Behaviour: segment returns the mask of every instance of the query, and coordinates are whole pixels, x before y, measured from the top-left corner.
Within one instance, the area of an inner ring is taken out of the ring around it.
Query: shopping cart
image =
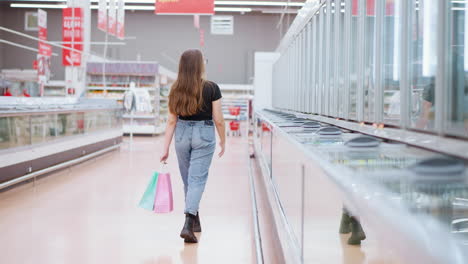
[[[234,117],[234,120],[229,123],[229,127],[230,129],[228,133],[228,135],[237,136],[241,136],[240,123],[240,107],[236,106],[232,106],[234,107],[229,107],[229,111],[230,115]]]

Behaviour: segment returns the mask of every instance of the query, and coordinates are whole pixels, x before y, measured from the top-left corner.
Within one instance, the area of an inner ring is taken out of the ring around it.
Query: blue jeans
[[[185,202],[185,213],[196,215],[198,211],[201,198],[204,191],[208,176],[209,169],[216,146],[215,130],[213,121],[187,121],[179,119],[176,126],[175,135],[175,145],[178,162],[181,175],[184,184]]]

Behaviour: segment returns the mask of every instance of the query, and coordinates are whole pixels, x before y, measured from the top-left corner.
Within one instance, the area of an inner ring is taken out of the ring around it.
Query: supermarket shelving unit
[[[158,98],[158,87],[157,83],[158,77],[158,68],[159,66],[157,62],[140,62],[127,61],[123,62],[107,62],[104,64],[101,62],[89,62],[87,68],[87,97],[92,98],[104,98],[117,100],[121,104],[125,93],[130,90],[130,84],[134,82],[136,91],[146,90],[149,94],[151,99],[152,111],[138,112],[123,115],[123,132],[127,134],[129,133],[140,134],[156,134],[158,125],[159,113],[154,110],[159,103]]]
[[[250,103],[253,98],[253,85],[223,84],[219,84],[223,97],[222,102],[223,102],[222,106],[225,119],[230,120],[238,120],[238,118],[241,120],[246,120],[248,117]],[[232,116],[229,111],[229,107],[240,107],[240,116]]]
[[[31,96],[39,96],[39,86],[37,83],[37,70],[29,69],[3,69],[0,73],[0,78],[10,83],[9,87],[11,92],[12,92],[13,96],[22,96],[23,90],[27,90]],[[3,93],[3,88],[1,92]]]
[[[142,62],[126,61],[124,62],[106,62],[104,72],[104,65],[100,62],[93,62],[89,63],[87,68],[88,78],[87,96],[94,98],[107,98],[114,99],[122,103],[125,92],[129,91],[132,81],[135,85],[135,91],[140,91],[144,90],[148,92],[151,100],[152,111],[135,111],[131,113],[127,113],[123,115],[123,130],[125,134],[134,134],[155,135],[163,132],[167,118],[167,96],[171,85],[176,78],[176,74],[168,70],[156,62]],[[103,75],[106,78],[104,82]]]
[[[63,97],[67,96],[65,81],[52,80],[45,84],[44,89],[44,96],[49,97]]]
[[[158,83],[158,87],[159,91],[157,95],[159,103],[157,106],[155,111],[159,114],[158,123],[158,133],[163,133],[168,117],[168,98],[171,86],[177,78],[177,74],[160,65],[159,68]]]
[[[87,68],[87,93],[88,97],[97,98],[106,98],[115,99],[120,102],[123,100],[124,93],[129,90],[130,83],[134,81],[137,89],[145,89],[154,94],[156,91],[156,80],[158,72],[158,64],[155,62],[106,62],[104,65],[100,62],[89,62]],[[103,78],[105,75],[105,81]]]
[[[22,70],[18,69],[5,69],[0,72],[0,79],[4,79],[9,81],[11,85],[10,89],[14,91],[15,95],[20,96],[23,89],[25,89],[33,96],[38,96],[39,92],[39,87],[37,83],[37,70],[29,69]],[[67,96],[67,92],[65,86],[65,82],[62,80],[49,80],[44,86],[44,97],[63,97]]]

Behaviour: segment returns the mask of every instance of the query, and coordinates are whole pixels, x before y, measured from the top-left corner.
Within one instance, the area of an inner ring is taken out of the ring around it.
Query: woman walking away
[[[175,147],[181,176],[184,184],[185,202],[185,223],[180,235],[186,243],[198,243],[194,232],[201,232],[199,213],[199,204],[207,181],[209,169],[216,146],[216,140],[214,128],[216,126],[220,141],[220,149],[219,157],[223,156],[225,149],[225,124],[221,104],[221,93],[217,84],[203,79],[205,71],[203,55],[199,50],[186,50],[180,58],[178,76],[170,91],[169,100],[169,117],[165,133],[165,142],[161,162],[165,162],[169,155],[169,148],[175,131]]]

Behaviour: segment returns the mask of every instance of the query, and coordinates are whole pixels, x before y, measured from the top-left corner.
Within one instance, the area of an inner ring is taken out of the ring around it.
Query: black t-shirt
[[[433,106],[435,103],[435,85],[436,84],[432,83],[430,84],[424,88],[422,96],[423,100],[424,100],[431,103]]]
[[[203,106],[201,110],[197,114],[190,116],[185,117],[181,116],[179,116],[180,119],[185,120],[198,121],[207,120],[211,120],[213,119],[212,114],[213,109],[212,108],[212,102],[218,100],[222,97],[221,92],[219,86],[215,83],[210,81],[206,81],[203,88]]]

